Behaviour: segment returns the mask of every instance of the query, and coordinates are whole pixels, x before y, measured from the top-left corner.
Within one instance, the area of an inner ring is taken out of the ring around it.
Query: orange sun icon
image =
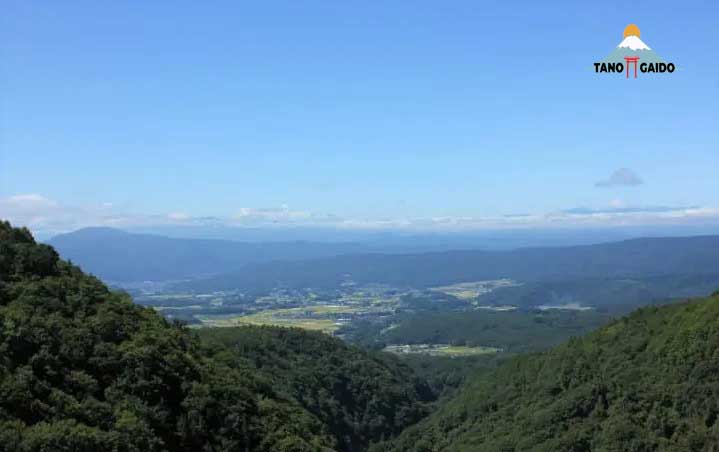
[[[633,36],[640,37],[640,30],[638,26],[634,24],[630,24],[625,27],[623,34],[624,39],[625,38],[629,36]]]

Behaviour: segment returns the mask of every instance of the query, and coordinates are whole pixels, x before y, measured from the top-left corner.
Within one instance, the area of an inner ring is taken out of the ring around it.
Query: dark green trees
[[[519,357],[471,381],[451,400],[425,421],[405,431],[395,443],[382,450],[407,451],[574,451],[719,451],[719,295],[710,298],[661,307],[643,308],[581,339],[574,339],[545,353]]]
[[[134,305],[127,295],[110,292],[104,284],[61,259],[51,247],[35,243],[29,231],[0,222],[0,451],[25,452],[71,451],[75,452],[224,451],[310,452],[340,450],[347,451],[364,450],[370,442],[388,438],[424,415],[428,391],[407,369],[391,359],[372,355],[322,335],[293,330],[252,328],[206,333],[212,345],[204,346],[198,337],[181,325],[170,323],[150,309]]]
[[[7,451],[161,451],[330,450],[335,443],[321,423],[292,400],[278,396],[271,387],[257,382],[254,373],[222,365],[202,354],[198,340],[179,325],[170,324],[151,310],[134,305],[126,295],[111,292],[98,280],[82,273],[78,268],[60,260],[52,248],[35,243],[27,229],[14,229],[7,223],[0,223],[0,449]]]
[[[426,403],[434,397],[427,384],[414,377],[410,369],[393,356],[366,352],[321,333],[269,327],[243,327],[201,330],[201,336],[212,347],[216,359],[234,368],[249,367],[256,370],[271,387],[299,403],[322,422],[337,439],[339,449],[349,451],[364,450],[370,442],[375,442],[397,435],[405,427],[416,422],[426,415]]]

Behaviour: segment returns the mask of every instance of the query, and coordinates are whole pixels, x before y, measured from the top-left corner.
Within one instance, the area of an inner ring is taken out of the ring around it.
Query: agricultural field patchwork
[[[259,325],[267,325],[302,328],[312,330],[319,330],[329,334],[333,333],[352,320],[354,316],[384,312],[372,306],[344,305],[309,305],[300,307],[264,310],[247,315],[217,315],[205,314],[196,316],[203,326],[214,327],[228,327],[246,324]]]

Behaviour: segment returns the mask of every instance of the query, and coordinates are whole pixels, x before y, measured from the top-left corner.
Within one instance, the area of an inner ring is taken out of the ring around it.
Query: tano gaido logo
[[[600,62],[594,62],[594,68],[596,73],[626,73],[626,78],[630,77],[632,71],[635,79],[639,73],[673,73],[676,68],[674,63],[664,61],[647,45],[640,38],[641,33],[638,26],[634,24],[630,24],[624,30],[623,39],[619,45],[613,50],[609,56]]]

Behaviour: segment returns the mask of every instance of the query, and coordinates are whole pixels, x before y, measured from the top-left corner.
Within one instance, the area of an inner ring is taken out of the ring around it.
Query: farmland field
[[[498,280],[495,280],[468,282],[459,283],[451,285],[435,287],[430,290],[442,293],[455,297],[459,299],[468,301],[473,300],[482,295],[493,291],[499,288],[515,286],[519,284],[509,279],[502,279]]]
[[[205,315],[197,316],[203,326],[212,327],[231,327],[245,324],[260,325],[268,325],[288,327],[294,327],[312,330],[318,330],[328,333],[333,333],[343,325],[343,320],[337,317],[343,314],[353,314],[363,311],[360,307],[333,305],[311,305],[302,307],[281,309],[267,310],[244,316],[228,315]]]
[[[444,356],[455,357],[481,355],[493,354],[503,351],[499,348],[480,346],[455,346],[444,344],[414,344],[412,345],[391,345],[384,348],[384,351],[400,355],[405,354],[424,354],[434,356]]]

